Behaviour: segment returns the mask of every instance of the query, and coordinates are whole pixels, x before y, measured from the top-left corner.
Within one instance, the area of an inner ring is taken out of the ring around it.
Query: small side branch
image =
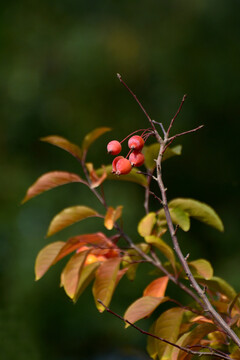
[[[205,356],[214,356],[220,358],[220,359],[231,360],[231,359],[228,355],[220,353],[209,347],[207,348],[211,351],[209,352],[201,352],[193,350],[187,347],[183,347],[176,344],[168,340],[154,334],[148,332],[142,329],[121,316],[110,309],[99,299],[97,301],[104,307],[107,312],[113,315],[131,326],[143,334],[154,338],[165,343],[185,352],[192,355],[196,355],[200,357],[204,355]],[[199,345],[200,348],[205,348],[205,346],[203,346]]]
[[[169,133],[172,127],[174,122],[181,110],[187,96],[186,94],[185,94],[182,99],[181,103],[175,115],[172,119],[166,134],[168,138],[169,134]]]

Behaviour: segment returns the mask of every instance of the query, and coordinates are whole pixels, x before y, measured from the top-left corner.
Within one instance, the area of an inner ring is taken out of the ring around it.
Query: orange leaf
[[[38,178],[36,182],[28,189],[26,194],[23,200],[22,199],[22,203],[24,203],[30,199],[46,191],[54,188],[58,186],[63,185],[68,183],[77,182],[85,183],[85,181],[80,178],[77,174],[61,171],[53,171],[55,172],[50,172],[45,174]]]
[[[111,300],[113,293],[115,289],[121,258],[115,257],[116,258],[111,258],[105,262],[102,263],[98,269],[96,274],[96,278],[93,287],[93,293],[97,308],[101,313],[105,310],[104,306],[97,301],[98,299],[102,301],[105,306],[108,306]]]
[[[143,295],[144,296],[163,297],[165,294],[166,289],[168,282],[168,276],[164,276],[156,279],[149,284],[145,289]]]
[[[50,267],[50,266],[54,264],[54,261],[57,256],[65,244],[65,242],[59,241],[50,244],[44,247],[38,254],[35,263],[35,280],[39,280],[46,272]]]
[[[108,207],[107,212],[104,219],[104,226],[109,230],[113,229],[115,221],[122,215],[122,210],[123,206],[119,206],[115,209],[112,207]]]
[[[51,144],[56,146],[68,152],[72,155],[79,160],[81,160],[82,154],[80,147],[70,142],[66,139],[62,137],[54,135],[55,136],[50,136],[42,138],[40,140]]]
[[[74,206],[65,209],[55,216],[51,222],[46,236],[50,236],[71,225],[79,221],[89,217],[95,216],[99,216],[99,214],[94,210],[88,207],[84,206]]]
[[[74,296],[77,289],[77,286],[79,282],[81,271],[83,269],[84,263],[90,251],[91,250],[86,250],[84,251],[76,254],[72,256],[66,265],[61,275],[61,286],[64,286],[65,291],[69,297],[73,299]]]
[[[145,318],[151,315],[154,310],[162,303],[168,300],[170,298],[166,297],[161,297],[145,296],[138,299],[130,305],[124,315],[124,319],[130,321],[128,322],[134,323],[139,320],[143,318]],[[126,328],[130,325],[126,323]]]
[[[96,172],[97,171],[95,171],[92,163],[86,163],[86,166],[90,176],[91,183],[90,187],[93,188],[95,188],[102,184],[103,182],[107,177],[107,173],[104,167],[105,166],[102,166],[103,170],[103,173],[99,177]]]
[[[68,240],[62,248],[55,259],[54,262],[55,263],[73,251],[78,249],[84,245],[88,244],[89,245],[98,246],[99,248],[104,247],[108,247],[106,248],[112,247],[112,243],[103,233],[99,232],[97,233],[89,234],[85,234],[73,237],[69,239]]]

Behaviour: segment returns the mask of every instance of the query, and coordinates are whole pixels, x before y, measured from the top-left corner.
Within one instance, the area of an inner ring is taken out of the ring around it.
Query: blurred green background
[[[187,93],[188,97],[183,109],[174,126],[174,132],[180,132],[204,124],[204,130],[177,140],[183,145],[183,155],[164,164],[164,174],[169,199],[179,196],[196,198],[213,206],[225,223],[225,233],[220,233],[204,225],[193,222],[190,233],[179,235],[184,251],[190,252],[192,258],[206,257],[214,266],[216,275],[223,277],[240,291],[239,238],[237,227],[239,223],[238,160],[239,143],[240,25],[239,19],[240,2],[236,0],[179,0],[159,1],[149,0],[93,1],[61,0],[21,1],[13,0],[0,3],[0,147],[1,185],[0,250],[0,347],[1,359],[103,360],[118,359],[147,359],[145,352],[146,338],[132,329],[124,330],[123,324],[108,314],[99,314],[95,308],[90,288],[74,306],[59,286],[59,276],[63,263],[56,266],[38,283],[34,282],[34,262],[39,249],[52,240],[66,240],[68,236],[103,229],[101,222],[90,219],[76,225],[49,239],[44,238],[50,219],[64,207],[84,204],[100,209],[99,205],[85,187],[75,184],[56,189],[20,206],[26,190],[42,173],[53,170],[79,171],[78,163],[68,153],[37,140],[44,136],[58,134],[80,144],[84,135],[99,126],[111,126],[113,131],[102,136],[90,150],[88,160],[98,165],[111,161],[106,154],[106,143],[113,138],[121,139],[136,129],[148,127],[146,118],[130,95],[115,76],[118,71],[142,101],[152,118],[167,125],[177,109],[183,95]],[[124,205],[124,228],[138,242],[136,225],[143,214],[143,191],[138,185],[108,182],[105,189],[110,205]],[[134,299],[140,296],[149,279],[145,268],[133,284],[123,279],[110,306],[121,314]],[[145,321],[141,324],[146,330],[151,322]],[[178,295],[178,289],[172,289],[173,294]],[[158,205],[153,200],[153,209]]]

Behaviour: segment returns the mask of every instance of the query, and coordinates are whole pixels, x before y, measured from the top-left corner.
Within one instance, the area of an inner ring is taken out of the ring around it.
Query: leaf
[[[96,278],[93,287],[93,293],[97,308],[101,313],[105,310],[104,306],[98,302],[98,299],[102,301],[105,306],[108,306],[111,300],[114,291],[121,259],[122,258],[116,257],[115,258],[111,258],[105,262],[101,264],[101,265],[98,269],[96,274]]]
[[[155,143],[148,146],[144,146],[143,151],[143,153],[145,157],[145,165],[149,170],[153,170],[156,166],[154,159],[157,159],[160,147],[161,146],[157,143]],[[172,157],[177,155],[181,155],[182,147],[181,145],[177,145],[177,146],[170,148],[169,146],[166,150],[163,156],[163,161],[168,159]]]
[[[132,249],[130,249],[126,251],[122,262],[124,267],[128,267],[127,274],[126,274],[129,280],[134,280],[136,273],[136,271],[139,265],[139,263],[135,263],[131,264],[131,262],[141,260],[141,257],[136,250]],[[138,247],[145,253],[148,253],[150,247],[148,244],[144,243],[141,243],[136,245]]]
[[[91,132],[87,134],[84,138],[82,143],[82,147],[83,151],[89,150],[88,149],[92,143],[100,137],[100,136],[109,131],[111,131],[111,128],[107,127],[100,127],[95,129]]]
[[[89,254],[90,250],[85,250],[72,256],[66,265],[61,275],[61,286],[63,286],[67,295],[72,299],[74,298],[76,292],[80,277],[81,271],[88,254]]]
[[[172,342],[172,343],[176,343],[179,335],[180,326],[182,321],[184,310],[180,308],[171,308],[160,315],[155,324],[154,330],[154,334],[160,337]],[[173,346],[172,346],[160,341],[156,340],[155,339],[157,351],[159,359],[164,360],[171,360],[171,354],[173,350]]]
[[[166,287],[167,289],[168,280],[169,280],[168,276],[164,276],[156,279],[149,284],[145,289],[143,295],[144,296],[162,297],[165,295]]]
[[[38,254],[35,263],[35,279],[36,281],[40,279],[53,264],[54,263],[54,259],[56,258],[58,254],[64,246],[66,242],[59,241],[50,244],[44,247]]]
[[[195,276],[195,279],[201,284],[205,285],[211,290],[217,293],[219,293],[225,295],[229,300],[233,300],[234,299],[236,295],[236,291],[231,287],[231,285],[226,282],[226,281],[219,277],[214,276],[209,280],[204,279],[202,276]]]
[[[147,339],[147,351],[150,357],[154,360],[158,359],[157,358],[157,340],[151,336],[148,336]],[[154,322],[151,326],[149,330],[150,335],[151,334],[155,334],[155,328],[156,322]]]
[[[50,172],[45,174],[38,178],[36,182],[28,189],[26,194],[23,200],[22,199],[22,203],[24,203],[30,199],[44,192],[59,186],[69,183],[78,182],[84,183],[86,182],[77,175],[77,174],[61,171],[53,171],[55,172]]]
[[[72,206],[74,207],[70,207],[63,210],[53,218],[49,226],[47,234],[48,237],[73,224],[88,217],[99,216],[99,214],[94,210],[88,207],[84,206]]]
[[[70,142],[66,139],[62,137],[53,135],[55,136],[51,136],[40,138],[41,141],[46,142],[50,144],[54,145],[68,152],[72,155],[79,160],[81,160],[82,154],[82,152],[79,146]]]
[[[122,210],[123,206],[119,206],[115,209],[112,207],[108,207],[107,212],[104,219],[104,225],[108,230],[112,230],[114,226],[114,223],[120,218],[122,214]]]
[[[90,177],[91,183],[90,187],[91,189],[96,188],[102,184],[107,177],[107,174],[103,165],[102,169],[103,167],[103,172],[101,176],[99,177],[96,173],[96,171],[95,171],[92,163],[87,163],[85,164],[89,173]]]
[[[147,180],[145,176],[141,174],[138,173],[139,170],[135,168],[132,168],[131,172],[129,174],[117,176],[117,175],[112,173],[112,165],[103,166],[107,173],[107,179],[112,180],[128,181],[136,183],[142,186],[147,187]],[[101,176],[104,170],[101,168],[96,170],[96,174],[99,176]]]
[[[192,199],[182,198],[178,198],[169,202],[169,208],[179,208],[184,211],[190,216],[215,228],[220,231],[224,230],[223,224],[221,220],[217,214],[210,206],[206,204]]]
[[[82,269],[78,283],[76,289],[75,294],[73,298],[73,300],[75,303],[86,288],[91,282],[94,279],[96,271],[100,264],[99,262],[95,262],[86,266]]]
[[[54,264],[67,255],[75,250],[76,250],[84,245],[92,245],[96,247],[103,248],[112,248],[112,243],[103,233],[99,232],[98,233],[88,234],[84,234],[70,238],[61,249],[56,257],[54,261]]]
[[[174,270],[175,270],[175,256],[173,251],[170,246],[165,243],[162,239],[153,235],[151,235],[145,237],[145,241],[149,244],[150,244],[158,248],[170,262]]]
[[[156,222],[156,214],[155,212],[151,212],[149,213],[141,219],[138,225],[138,233],[143,237],[150,235],[154,226]]]
[[[213,276],[213,269],[211,265],[207,260],[203,259],[197,259],[199,260],[192,261],[187,264],[191,267],[196,271],[197,275],[199,275],[201,276],[207,280],[211,279]],[[194,273],[193,274],[194,276]]]
[[[183,347],[190,347],[200,343],[203,338],[208,334],[216,330],[216,326],[212,324],[203,324],[196,326],[193,330],[187,333],[180,337],[176,344]],[[171,360],[184,360],[189,354],[176,348],[174,348],[172,352],[172,355]]]
[[[159,297],[147,296],[143,296],[135,301],[129,306],[124,315],[124,319],[129,321],[130,323],[134,323],[139,320],[143,318],[145,318],[151,315],[154,310],[162,303],[167,301],[170,298],[166,297]],[[125,326],[126,328],[130,326],[127,322]]]
[[[174,224],[179,225],[180,228],[184,231],[189,231],[190,227],[190,219],[188,214],[180,208],[172,208],[174,209],[170,209],[170,213],[172,220]]]

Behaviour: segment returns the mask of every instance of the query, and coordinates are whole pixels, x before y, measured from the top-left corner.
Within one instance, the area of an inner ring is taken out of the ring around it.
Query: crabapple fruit
[[[122,148],[121,144],[120,142],[116,140],[113,140],[108,143],[107,148],[108,153],[113,155],[117,155],[121,152]]]
[[[135,150],[130,154],[129,159],[129,160],[132,166],[134,166],[138,167],[142,165],[143,165],[145,158],[143,154],[140,152]]]
[[[118,156],[115,158],[114,159],[112,163],[112,173],[115,173],[117,171],[116,166],[117,162],[121,159],[125,159],[124,158],[123,156]]]
[[[128,146],[131,150],[132,149],[140,151],[143,147],[144,145],[144,141],[142,137],[138,135],[135,135],[131,137],[130,138],[128,141]]]
[[[116,164],[116,171],[117,169],[116,174],[119,175],[123,174],[127,174],[131,171],[132,167],[131,164],[129,160],[125,158],[121,159],[119,159]]]

